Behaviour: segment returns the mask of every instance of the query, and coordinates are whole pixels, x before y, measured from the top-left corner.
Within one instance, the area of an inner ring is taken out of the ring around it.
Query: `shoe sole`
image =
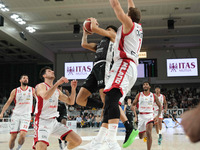
[[[134,128],[130,135],[126,143],[124,143],[122,147],[125,148],[126,148],[131,145],[134,141],[136,137],[139,133],[139,130],[134,130]]]

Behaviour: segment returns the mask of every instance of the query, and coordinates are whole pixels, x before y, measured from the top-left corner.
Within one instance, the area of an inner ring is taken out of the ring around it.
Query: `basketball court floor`
[[[180,126],[176,128],[163,128],[163,140],[161,145],[158,145],[157,141],[157,137],[155,129],[153,129],[153,139],[152,150],[200,150],[200,142],[196,144],[191,143],[187,137],[184,133],[182,128]],[[82,137],[83,141],[81,145],[82,146],[86,144],[96,135],[99,130],[99,128],[79,128],[74,130]],[[137,137],[133,144],[129,147],[125,149],[122,148],[122,150],[146,150],[146,143],[145,143]],[[9,133],[0,133],[0,150],[8,150]],[[33,130],[30,130],[27,134],[26,140],[22,148],[22,150],[30,150],[32,149],[33,137]],[[49,140],[50,144],[50,145],[47,150],[59,150],[58,144],[58,140],[55,137],[51,136]],[[122,145],[124,138],[124,134],[125,129],[123,128],[119,128],[118,130],[118,134],[117,138],[120,145]],[[81,147],[79,147],[74,150],[81,150]],[[16,144],[17,146],[17,142],[16,140]]]

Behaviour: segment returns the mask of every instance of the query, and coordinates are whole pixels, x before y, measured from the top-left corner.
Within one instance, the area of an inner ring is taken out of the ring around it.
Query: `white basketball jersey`
[[[153,93],[151,91],[150,94],[147,96],[145,96],[143,92],[140,92],[139,96],[138,100],[139,98],[139,102],[138,109],[140,113],[141,113],[145,112],[143,113],[153,113],[153,106],[155,99],[155,97]]]
[[[22,115],[30,115],[32,113],[33,99],[33,88],[29,86],[26,87],[28,88],[24,90],[20,87],[16,88],[15,96],[14,100],[15,104],[15,106],[13,110],[13,114]]]
[[[137,65],[138,65],[139,53],[141,48],[143,36],[143,32],[142,27],[141,25],[134,22],[133,21],[133,26],[129,33],[125,34],[123,32],[123,26],[120,26],[118,29],[115,41],[114,54],[114,61],[118,60],[119,59],[129,59],[133,60],[136,64]]]
[[[58,88],[48,100],[43,99],[41,96],[37,96],[37,100],[36,104],[35,113],[36,117],[43,118],[43,119],[47,119],[57,117],[59,116],[59,112],[57,111],[58,105],[58,101],[59,93]],[[49,85],[45,83],[40,83],[43,84],[46,86],[46,90],[49,90],[50,88],[50,86]],[[37,88],[38,84],[35,89],[37,93]]]
[[[160,94],[161,95],[157,96],[159,101],[161,105],[162,110],[163,109],[164,97],[164,95]],[[159,109],[159,108],[155,102],[154,103],[154,111],[158,111]]]

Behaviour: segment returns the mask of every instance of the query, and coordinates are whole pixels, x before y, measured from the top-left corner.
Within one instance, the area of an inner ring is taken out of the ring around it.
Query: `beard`
[[[144,91],[148,91],[148,89],[144,89]]]
[[[27,86],[28,84],[28,82],[22,82],[23,87],[24,86]]]

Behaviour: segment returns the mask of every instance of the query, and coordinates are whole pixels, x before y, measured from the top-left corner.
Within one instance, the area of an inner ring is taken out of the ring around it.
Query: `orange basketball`
[[[91,20],[89,18],[85,20],[83,24],[83,29],[87,32],[91,34],[92,34],[91,25]]]

